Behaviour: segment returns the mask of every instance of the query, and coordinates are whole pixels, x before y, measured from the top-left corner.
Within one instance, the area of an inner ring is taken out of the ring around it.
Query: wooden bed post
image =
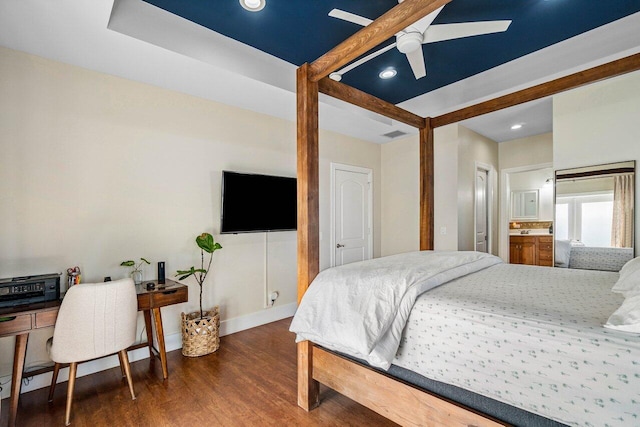
[[[309,80],[309,64],[304,64],[297,71],[297,192],[298,214],[297,242],[298,274],[298,304],[308,287],[319,271],[319,167],[318,142],[319,138],[318,123],[318,84]],[[298,354],[298,405],[308,411],[319,405],[319,383],[313,379],[313,363],[312,354],[313,346],[308,340],[298,344],[297,348]]]
[[[424,127],[421,128],[419,133],[420,137],[420,250],[434,250],[434,136],[433,129],[430,118],[426,118]]]

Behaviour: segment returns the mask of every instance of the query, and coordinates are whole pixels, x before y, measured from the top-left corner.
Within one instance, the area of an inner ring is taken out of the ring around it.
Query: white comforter
[[[453,281],[420,296],[415,303],[406,325],[398,352],[393,363],[434,380],[454,385],[569,425],[589,427],[640,426],[640,361],[640,336],[602,328],[609,315],[619,307],[624,297],[610,291],[619,274],[610,272],[552,268],[507,264],[501,264]]]
[[[314,280],[305,294],[289,329],[297,334],[297,341],[310,340],[319,345],[365,360],[374,366],[387,370],[397,351],[405,324],[416,299],[419,295],[444,283],[502,262],[500,258],[487,254],[475,252],[448,252],[420,251],[380,258],[324,270]]]

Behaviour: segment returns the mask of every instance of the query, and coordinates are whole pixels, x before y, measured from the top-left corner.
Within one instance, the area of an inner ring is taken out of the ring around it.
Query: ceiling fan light
[[[405,33],[397,37],[397,47],[400,52],[406,54],[414,51],[421,47],[423,39],[423,35],[418,32],[408,32],[410,33]]]
[[[379,73],[379,77],[382,79],[390,79],[396,76],[397,75],[397,71],[393,68],[386,68]]]
[[[329,78],[335,81],[341,81],[342,77],[342,75],[336,72],[334,72],[329,75]]]
[[[243,8],[249,11],[253,12],[257,12],[261,10],[265,7],[266,4],[266,0],[239,0],[240,3]]]

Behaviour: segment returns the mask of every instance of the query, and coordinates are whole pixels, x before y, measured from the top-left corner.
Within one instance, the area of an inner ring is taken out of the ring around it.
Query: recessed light
[[[397,75],[397,71],[393,68],[387,68],[379,73],[379,77],[382,79],[390,79],[396,76]]]
[[[266,3],[266,0],[239,0],[240,3],[242,7],[249,11],[253,12],[257,12],[261,10],[265,7]]]
[[[518,130],[522,128],[523,126],[523,124],[516,124],[512,125],[510,129],[513,130]]]

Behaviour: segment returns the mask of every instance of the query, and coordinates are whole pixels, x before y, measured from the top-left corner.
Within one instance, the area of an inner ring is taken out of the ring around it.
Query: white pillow
[[[570,255],[571,251],[571,244],[569,240],[556,240],[555,249],[555,267],[566,268],[569,266]]]
[[[636,294],[636,295],[626,298],[620,308],[613,313],[609,318],[607,322],[604,326],[608,328],[627,332],[640,333],[640,294]]]
[[[619,273],[619,278],[612,289],[613,292],[620,293],[627,297],[633,294],[640,293],[640,256],[625,263]]]

